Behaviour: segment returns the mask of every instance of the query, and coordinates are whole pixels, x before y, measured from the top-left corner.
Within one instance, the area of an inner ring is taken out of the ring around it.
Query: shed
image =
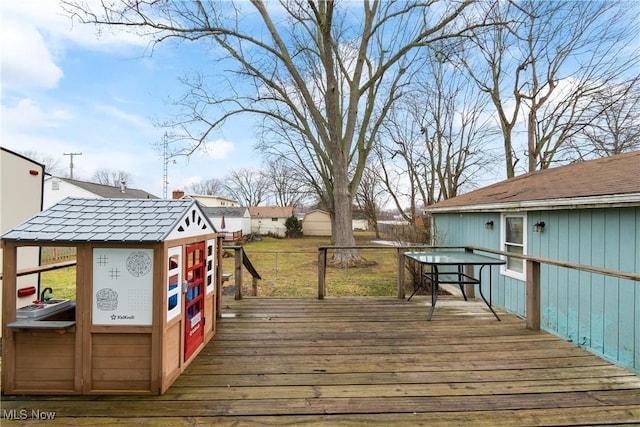
[[[6,394],[163,394],[215,334],[220,285],[221,247],[216,230],[197,202],[192,200],[67,198],[2,235],[4,270],[2,360],[2,391]],[[77,252],[75,300],[56,298],[56,286],[41,291],[38,302],[18,309],[15,301],[17,269],[20,247],[45,246],[74,246]]]
[[[578,163],[526,174],[429,206],[426,211],[431,214],[434,230],[434,245],[476,246],[632,273],[640,273],[640,150],[610,157]],[[616,363],[640,372],[640,288],[637,282],[543,264],[541,270],[541,327]],[[492,290],[494,303],[519,316],[525,316],[525,289],[526,263],[515,258],[509,258]]]
[[[332,228],[330,214],[324,210],[315,209],[304,214],[302,221],[303,234],[306,236],[332,236]]]

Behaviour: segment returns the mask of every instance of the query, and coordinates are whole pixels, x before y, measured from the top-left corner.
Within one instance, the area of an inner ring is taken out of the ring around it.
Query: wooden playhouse
[[[132,199],[88,199],[68,198],[2,235],[3,255],[2,391],[6,394],[163,394],[215,334],[220,295],[221,239],[197,202],[192,200]],[[56,286],[41,290],[35,302],[21,308],[16,305],[18,262],[22,248],[33,247],[71,247],[76,249],[76,298],[56,298]]]

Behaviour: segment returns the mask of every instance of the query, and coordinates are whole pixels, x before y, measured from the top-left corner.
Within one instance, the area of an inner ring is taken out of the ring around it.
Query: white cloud
[[[27,24],[21,25],[15,21],[3,19],[1,34],[2,41],[0,45],[2,50],[2,84],[14,88],[54,88],[63,75],[63,71],[57,66],[41,35],[36,28]]]
[[[97,105],[96,108],[98,111],[118,120],[126,122],[140,128],[148,128],[152,127],[148,121],[144,117],[126,112],[117,108],[113,106],[107,105]]]
[[[30,98],[23,98],[13,107],[2,106],[2,117],[3,127],[8,127],[12,130],[32,130],[35,128],[49,128],[58,127],[70,120],[74,117],[69,111],[62,109],[55,109],[46,111],[39,105]]]
[[[221,139],[216,139],[218,140],[206,142],[203,148],[203,152],[205,153],[208,158],[216,160],[222,160],[227,159],[234,150],[234,145],[232,142]]]
[[[94,50],[108,51],[128,46],[145,46],[149,41],[137,35],[111,28],[103,28],[98,35],[95,26],[73,22],[61,8],[57,1],[47,0],[32,0],[28,1],[12,0],[3,0],[0,4],[0,45],[2,52],[2,87],[13,89],[48,88],[56,87],[63,75],[63,71],[58,64],[61,57],[72,44]]]

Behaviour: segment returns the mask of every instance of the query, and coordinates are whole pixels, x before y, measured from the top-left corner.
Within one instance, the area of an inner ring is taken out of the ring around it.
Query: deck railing
[[[243,234],[242,230],[238,230],[240,231],[228,232],[221,232],[218,234],[222,234],[225,242],[235,242],[242,241],[243,239]]]
[[[243,246],[223,246],[223,250],[233,250],[235,262],[234,266],[235,286],[235,300],[242,300],[243,265],[252,276],[252,286],[253,296],[257,296],[258,288],[258,281],[262,278],[255,268],[244,250]]]
[[[405,252],[419,250],[446,249],[460,249],[470,252],[476,251],[525,260],[526,264],[526,328],[536,331],[541,329],[541,295],[540,268],[542,264],[567,268],[585,272],[594,273],[640,282],[640,274],[607,269],[574,263],[533,256],[516,254],[509,252],[474,246],[397,246],[393,247],[397,252],[398,268],[398,298],[405,299]],[[318,298],[323,299],[326,294],[326,282],[327,250],[369,249],[374,248],[379,250],[380,246],[319,246],[318,251]],[[469,286],[466,290],[467,296],[474,297],[474,286]],[[467,266],[469,275],[473,275],[473,266]]]
[[[459,249],[471,252],[482,252],[495,255],[523,259],[526,263],[526,328],[533,330],[540,330],[541,316],[541,287],[540,276],[541,264],[560,267],[640,282],[640,274],[620,271],[551,259],[526,255],[521,255],[488,248],[469,246],[396,246],[363,245],[359,246],[318,246],[318,299],[323,299],[326,295],[327,285],[326,281],[327,255],[328,250],[353,249],[374,249],[378,250],[385,249],[397,252],[397,295],[399,299],[405,299],[405,260],[404,253],[409,251],[437,249]],[[253,295],[257,295],[257,281],[262,278],[249,259],[242,246],[230,246],[224,248],[234,250],[235,264],[235,299],[242,299],[243,266],[252,276]],[[17,272],[19,276],[68,267],[75,264],[75,261],[65,262],[22,270]],[[471,287],[466,290],[467,296],[474,297],[474,289]],[[473,270],[466,272],[472,275]]]

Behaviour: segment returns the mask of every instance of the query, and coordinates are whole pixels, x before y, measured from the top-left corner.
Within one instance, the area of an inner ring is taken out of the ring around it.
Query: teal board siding
[[[541,269],[541,282],[542,328],[631,370],[640,373],[640,282],[562,268],[542,264]],[[527,252],[530,255],[627,272],[640,272],[640,207],[623,208],[559,210],[527,212]],[[500,249],[500,212],[434,214],[438,245],[464,246],[468,245]],[[494,269],[492,292],[494,304],[516,315],[525,316],[526,294],[524,282],[500,274]],[[545,230],[541,233],[534,232],[532,225],[539,221],[545,221]],[[483,291],[488,292],[488,272],[483,273]],[[484,225],[491,218],[494,222],[494,230],[487,230]]]

